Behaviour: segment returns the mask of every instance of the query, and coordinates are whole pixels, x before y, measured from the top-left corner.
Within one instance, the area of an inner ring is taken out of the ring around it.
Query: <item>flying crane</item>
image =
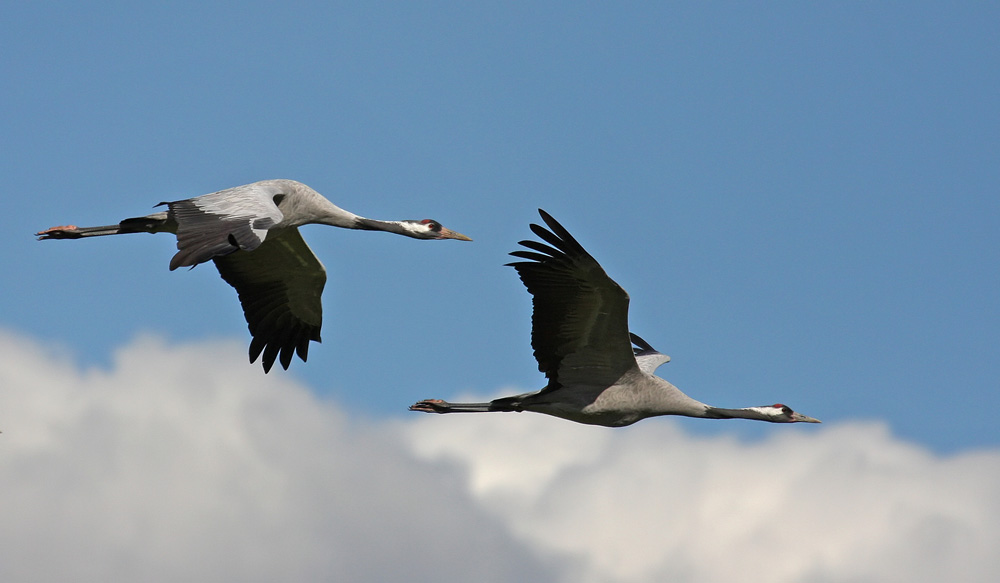
[[[533,299],[531,342],[539,369],[548,379],[547,386],[538,391],[500,398],[484,403],[451,403],[437,399],[422,400],[411,406],[409,410],[434,413],[534,411],[581,423],[616,427],[629,425],[647,417],[671,415],[716,419],[742,418],[781,423],[805,422],[820,423],[817,419],[803,415],[782,404],[732,409],[714,407],[691,398],[667,381],[653,374],[656,369],[670,360],[628,329],[628,293],[608,276],[596,260],[550,214],[538,209],[548,229],[532,223],[529,228],[545,243],[529,240],[518,243],[529,250],[516,250],[509,254],[524,260],[508,264],[514,268]]]
[[[115,225],[94,227],[58,226],[36,233],[39,239],[70,239],[131,233],[171,233],[176,235],[178,250],[169,263],[170,270],[193,266],[212,260],[224,280],[237,290],[252,337],[248,353],[252,364],[259,356],[266,374],[277,359],[286,370],[295,353],[305,362],[310,341],[320,342],[322,315],[321,295],[326,281],[326,270],[302,238],[297,227],[308,224],[323,224],[342,228],[385,231],[418,239],[449,239],[472,241],[469,237],[450,230],[431,219],[386,221],[365,218],[339,208],[310,187],[293,180],[278,179],[261,181],[183,200],[161,203],[167,210],[140,217],[126,219]]]

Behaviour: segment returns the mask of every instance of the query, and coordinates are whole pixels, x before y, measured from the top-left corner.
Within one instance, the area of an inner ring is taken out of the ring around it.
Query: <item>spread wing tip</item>
[[[629,334],[632,342],[639,350],[643,351],[647,351],[658,352],[646,341],[634,333],[630,332]]]

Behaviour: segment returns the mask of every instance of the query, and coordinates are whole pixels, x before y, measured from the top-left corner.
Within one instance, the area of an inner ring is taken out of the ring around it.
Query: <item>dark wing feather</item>
[[[539,209],[540,215],[550,230],[535,224],[530,225],[531,230],[548,245],[534,241],[521,241],[521,245],[533,251],[513,251],[510,255],[528,260],[507,264],[513,267],[533,298],[532,345],[539,368],[549,379],[549,389],[570,384],[612,384],[629,370],[636,367],[627,325],[628,295],[563,227],[543,210]]]
[[[631,342],[635,345],[634,352],[637,355],[648,353],[658,353],[658,351],[652,347],[649,343],[637,335],[631,332],[629,333]]]
[[[305,362],[310,341],[320,342],[322,315],[321,296],[326,280],[325,269],[306,244],[296,228],[269,233],[265,241],[253,251],[238,251],[213,259],[223,279],[237,290],[253,340],[249,349],[250,362],[254,362],[263,353],[262,363],[265,372],[269,372],[276,358],[286,370],[295,353]]]

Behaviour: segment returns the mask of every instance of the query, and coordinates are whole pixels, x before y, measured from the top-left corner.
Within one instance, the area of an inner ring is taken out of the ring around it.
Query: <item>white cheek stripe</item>
[[[401,225],[404,229],[410,232],[417,234],[427,234],[432,232],[428,225],[418,223],[404,222],[400,221],[397,224]]]

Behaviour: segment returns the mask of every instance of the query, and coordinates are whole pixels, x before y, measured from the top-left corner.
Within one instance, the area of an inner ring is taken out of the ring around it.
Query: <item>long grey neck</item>
[[[374,230],[390,232],[402,235],[410,236],[414,236],[413,232],[405,226],[407,225],[400,221],[384,221],[357,216],[354,220],[353,228],[364,230]]]
[[[767,421],[772,421],[771,417],[761,412],[756,407],[731,409],[706,406],[705,412],[703,418],[721,419],[740,418]]]

